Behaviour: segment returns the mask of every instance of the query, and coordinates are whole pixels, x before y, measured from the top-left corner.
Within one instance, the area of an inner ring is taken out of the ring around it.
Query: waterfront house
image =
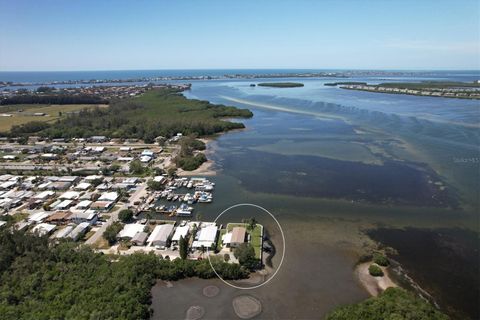
[[[188,224],[184,226],[180,226],[175,229],[175,232],[173,236],[172,237],[172,243],[174,243],[178,244],[179,240],[180,242],[180,237],[186,238],[189,232],[190,228],[190,227]]]
[[[160,225],[157,225],[151,234],[147,241],[151,246],[164,247],[166,247],[171,235],[174,228],[174,224],[164,224]]]
[[[228,247],[234,248],[245,242],[246,233],[246,229],[243,227],[234,227],[231,232],[225,233],[222,237],[222,243]]]
[[[212,224],[201,228],[199,232],[197,233],[196,240],[193,242],[192,246],[194,249],[198,249],[202,247],[211,247],[216,241],[217,234],[218,230],[218,226]]]

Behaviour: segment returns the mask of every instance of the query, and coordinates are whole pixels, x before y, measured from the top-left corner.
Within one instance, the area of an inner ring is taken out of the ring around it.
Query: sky
[[[216,1],[202,0],[136,1],[44,0],[0,0],[0,71],[134,70],[147,69],[239,69],[262,68],[353,69],[397,69],[414,70],[455,69],[459,70],[480,69],[480,0],[367,1],[351,0],[268,0]]]

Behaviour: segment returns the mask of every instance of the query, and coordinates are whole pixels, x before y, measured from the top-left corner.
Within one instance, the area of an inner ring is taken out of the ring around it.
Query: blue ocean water
[[[31,83],[76,80],[105,80],[124,79],[141,78],[164,77],[201,76],[206,76],[217,77],[225,75],[240,74],[258,74],[285,73],[303,73],[326,72],[345,72],[349,70],[333,69],[211,69],[175,70],[123,70],[101,71],[56,71],[20,72],[0,71],[0,81],[25,82]],[[414,76],[431,78],[436,79],[449,79],[457,81],[472,81],[480,79],[480,70],[461,70],[439,71],[417,71],[383,70],[387,73],[405,73],[410,77]],[[367,70],[353,70],[356,72],[376,72]]]

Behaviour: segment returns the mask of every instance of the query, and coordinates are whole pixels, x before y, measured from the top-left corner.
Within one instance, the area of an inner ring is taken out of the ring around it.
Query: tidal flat
[[[320,318],[332,308],[364,299],[368,295],[355,278],[354,269],[359,257],[380,245],[366,234],[378,228],[424,228],[432,230],[451,228],[471,231],[478,235],[478,196],[480,163],[461,160],[478,158],[480,135],[478,129],[480,106],[472,101],[355,92],[322,85],[327,80],[307,79],[303,88],[284,90],[249,86],[248,82],[234,81],[200,82],[194,84],[186,96],[252,109],[254,117],[243,122],[247,129],[222,135],[214,141],[215,152],[211,155],[218,173],[215,179],[218,191],[215,202],[208,206],[199,206],[197,211],[205,218],[214,217],[233,204],[245,202],[258,204],[272,212],[281,224],[286,234],[285,262],[275,279],[254,293],[262,303],[279,311],[262,310],[261,318]],[[442,259],[435,267],[439,277],[426,279],[421,286],[434,296],[449,295],[448,290],[437,283],[442,276],[457,281],[457,274],[448,272]],[[469,298],[468,305],[448,302],[440,298],[439,307],[454,317],[459,312],[466,314],[474,306]],[[478,254],[473,247],[465,247],[465,253],[473,258]],[[467,296],[475,296],[479,290],[466,286]],[[423,250],[439,250],[430,241]],[[420,274],[415,270],[425,265],[412,265],[411,275]],[[478,269],[478,262],[471,267]]]

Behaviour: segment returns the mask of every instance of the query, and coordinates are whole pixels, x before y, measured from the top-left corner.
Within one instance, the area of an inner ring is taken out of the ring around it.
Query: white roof
[[[123,179],[122,183],[127,184],[133,184],[137,183],[138,179],[139,178],[133,177],[129,177],[131,178],[127,178]]]
[[[118,197],[118,193],[116,192],[105,192],[100,196],[98,200],[101,201],[116,201]]]
[[[161,241],[166,242],[174,227],[173,224],[163,224],[161,225],[157,225],[149,237],[147,241],[149,243],[151,243],[155,241]]]
[[[190,228],[189,224],[184,226],[181,226],[177,227],[174,234],[172,238],[172,241],[179,241],[181,236],[184,238],[186,237]]]
[[[200,232],[198,240],[200,242],[214,242],[215,240],[218,229],[217,226],[211,225],[204,227],[200,230]]]
[[[118,237],[123,238],[132,238],[139,232],[143,232],[144,228],[145,230],[145,225],[134,223],[136,224],[126,224],[123,229],[119,232]]]
[[[65,182],[73,182],[77,180],[78,178],[78,176],[62,176],[58,178],[58,181]]]
[[[3,183],[0,186],[0,188],[6,189],[11,187],[15,185],[16,183],[16,181],[7,181]]]
[[[90,224],[87,222],[83,222],[79,224],[69,233],[69,237],[75,239],[83,232],[88,228]]]
[[[99,175],[90,175],[84,178],[86,179],[83,180],[90,181],[91,181],[99,179],[103,179],[103,176]]]
[[[70,200],[66,199],[68,200],[64,200],[55,206],[56,210],[57,209],[67,208],[73,201],[74,200]]]
[[[49,197],[50,196],[54,195],[56,193],[53,191],[45,191],[38,193],[35,197],[35,198],[40,199],[44,199]]]
[[[75,191],[68,191],[64,193],[58,198],[63,199],[78,199],[79,195],[80,195],[79,192]]]
[[[37,223],[42,221],[47,217],[51,214],[50,213],[42,211],[41,211],[39,212],[38,212],[31,214],[28,218],[29,221],[33,221],[37,222]]]
[[[90,183],[82,182],[75,186],[75,189],[81,190],[85,190],[89,188],[90,188],[91,184]]]
[[[33,228],[33,232],[37,232],[41,235],[44,235],[49,233],[56,228],[56,225],[44,223],[40,223]]]
[[[154,154],[154,152],[150,150],[143,150],[141,154],[141,155],[146,156],[150,156],[151,158]]]
[[[4,221],[0,221],[0,227],[6,224],[8,222]]]
[[[232,233],[230,232],[225,234],[222,237],[222,241],[224,244],[228,244],[231,243]]]
[[[83,200],[79,202],[76,206],[76,208],[86,208],[90,206],[92,202],[93,201],[87,200]]]
[[[74,226],[69,225],[62,229],[61,229],[55,233],[54,237],[58,239],[59,238],[64,238],[73,230]]]
[[[148,156],[142,156],[141,158],[140,156],[140,161],[143,162],[148,162],[152,160],[152,157]]]
[[[135,158],[131,157],[118,157],[117,160],[120,161],[127,161],[125,162],[131,161]]]
[[[48,182],[45,182],[39,185],[38,186],[39,189],[43,189],[47,187],[53,183],[50,181],[46,181]]]

